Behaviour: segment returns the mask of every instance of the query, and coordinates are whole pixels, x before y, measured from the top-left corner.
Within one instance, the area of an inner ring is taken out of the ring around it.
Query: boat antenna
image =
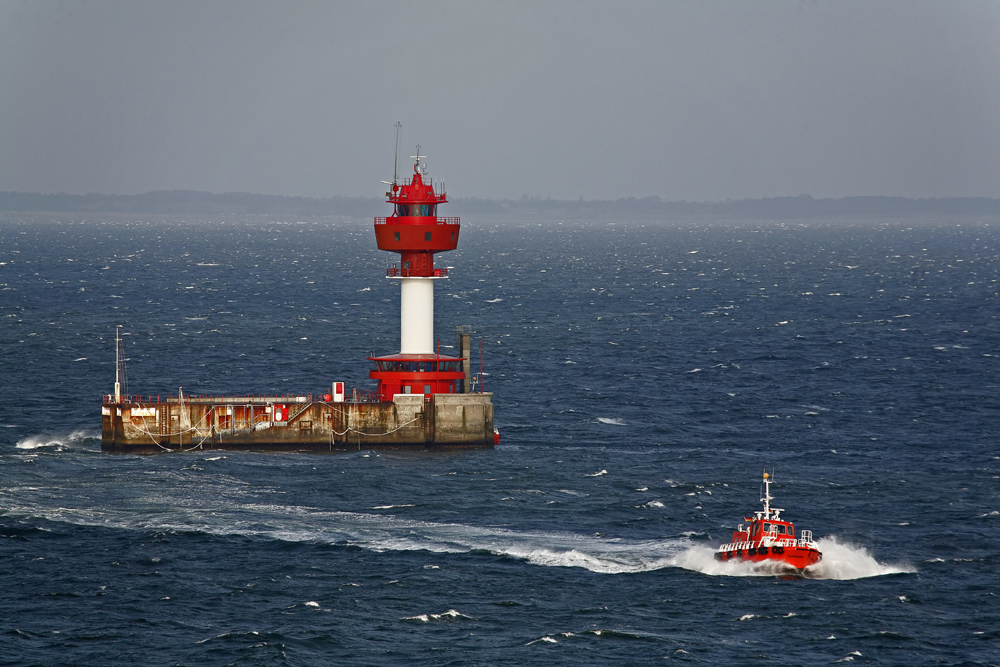
[[[399,133],[401,128],[401,124],[398,120],[395,125],[396,129],[395,154],[394,155],[394,169],[393,186],[397,185],[398,181],[398,147]]]
[[[765,467],[763,475],[764,495],[763,501],[765,506],[764,511],[764,519],[770,519],[770,511],[769,501],[773,499],[769,492],[770,479]]]

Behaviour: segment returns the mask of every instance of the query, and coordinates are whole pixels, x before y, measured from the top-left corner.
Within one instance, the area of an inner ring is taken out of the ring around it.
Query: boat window
[[[779,534],[784,534],[785,532],[785,528],[784,526],[779,524],[774,526],[775,531]]]
[[[772,525],[768,523],[764,523],[763,526],[763,532],[770,532],[771,526]]]

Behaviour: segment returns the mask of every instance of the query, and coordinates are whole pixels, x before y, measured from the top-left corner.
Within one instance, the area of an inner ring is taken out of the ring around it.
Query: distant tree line
[[[957,215],[962,216],[1000,216],[1000,199],[977,197],[917,199],[881,196],[850,197],[835,199],[815,199],[809,196],[732,200],[713,202],[664,201],[660,197],[626,198],[611,200],[557,200],[526,196],[516,200],[499,200],[468,198],[454,200],[447,213],[451,215],[539,215],[587,218],[602,217],[652,218],[670,216],[699,216],[735,219],[805,219],[821,217],[852,217],[863,216],[896,217]],[[379,198],[349,197],[316,198],[240,193],[217,194],[196,191],[177,190],[151,192],[138,195],[82,195],[0,192],[0,213],[146,214],[177,215],[279,215],[309,217],[328,216],[368,217],[387,214],[391,209]]]
[[[307,217],[328,215],[361,216],[377,215],[381,204],[384,211],[384,203],[374,198],[335,197],[326,199],[242,193],[217,194],[197,191],[177,190],[152,192],[136,195],[113,195],[93,194],[79,195],[0,192],[0,211],[15,212],[92,213],[190,215],[290,215]]]

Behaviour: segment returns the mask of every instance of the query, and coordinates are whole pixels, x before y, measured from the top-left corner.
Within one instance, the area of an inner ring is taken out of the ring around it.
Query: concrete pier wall
[[[231,397],[217,399],[185,396],[182,403],[172,399],[165,402],[105,404],[102,410],[102,451],[150,453],[152,452],[202,449],[329,451],[385,447],[487,447],[493,445],[493,409],[491,393],[472,394],[396,395],[392,403],[332,403],[301,400],[291,403],[287,398]],[[288,407],[283,421],[272,421],[278,400]]]

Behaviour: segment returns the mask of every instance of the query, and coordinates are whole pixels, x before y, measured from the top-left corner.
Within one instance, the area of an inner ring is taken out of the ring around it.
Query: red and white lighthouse
[[[395,207],[392,216],[375,218],[374,226],[378,249],[400,254],[399,264],[387,269],[387,278],[400,281],[400,352],[396,355],[369,358],[377,366],[368,376],[379,381],[378,392],[381,401],[392,401],[395,394],[421,394],[462,393],[462,380],[466,377],[461,358],[440,356],[434,348],[434,281],[447,278],[447,269],[434,269],[434,253],[452,250],[457,247],[460,225],[459,217],[437,217],[437,206],[447,202],[443,186],[436,192],[431,178],[427,175],[418,144],[411,178],[399,181],[395,175],[386,201]]]

